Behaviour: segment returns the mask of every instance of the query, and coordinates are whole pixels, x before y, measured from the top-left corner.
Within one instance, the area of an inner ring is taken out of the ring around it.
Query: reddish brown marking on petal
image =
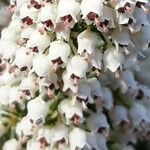
[[[95,12],[90,12],[87,16],[88,19],[92,21],[96,20],[94,19],[97,18],[98,18],[98,14],[94,13]]]
[[[33,20],[28,16],[24,18],[23,17],[22,22],[28,25],[32,25],[33,24]]]
[[[62,17],[61,16],[61,21],[65,21],[68,20],[68,22],[71,22],[73,19],[71,15],[70,14]]]

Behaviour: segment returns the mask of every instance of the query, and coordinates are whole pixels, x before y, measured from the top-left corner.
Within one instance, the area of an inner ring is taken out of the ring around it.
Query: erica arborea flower
[[[48,3],[42,7],[38,15],[38,19],[37,21],[42,23],[47,30],[51,30],[55,28],[56,26],[57,12],[57,7],[54,5],[50,3]]]
[[[79,2],[78,2],[74,0],[59,0],[58,5],[58,17],[57,21],[58,20],[57,22],[61,22],[59,21],[63,22],[64,26],[68,26],[72,28],[73,27],[75,23],[77,23],[80,13],[80,6]]]
[[[69,44],[65,42],[62,40],[56,40],[58,41],[54,41],[50,43],[49,53],[48,56],[50,60],[54,65],[54,71],[56,71],[58,67],[59,66],[61,65],[62,67],[62,64],[66,64],[68,61],[71,50]]]
[[[77,85],[78,81],[80,78],[84,78],[86,77],[86,73],[88,65],[87,61],[86,60],[85,61],[83,57],[79,56],[76,56],[72,57],[67,66],[67,72],[72,80],[72,83],[73,81],[74,85]],[[79,69],[76,69],[77,68]]]
[[[83,115],[82,109],[82,105],[78,102],[73,103],[72,100],[67,100],[69,99],[62,101],[59,106],[59,110],[58,108],[60,114],[61,114],[63,118],[64,115],[64,120],[67,125],[71,124],[72,123],[76,125],[78,125],[82,123],[83,123],[84,120]]]
[[[91,0],[87,1],[86,0],[82,0],[81,5],[81,10],[83,17],[81,18],[85,19],[85,20],[87,24],[91,24],[93,23],[98,27],[100,24],[100,16],[103,15],[103,2],[98,0],[93,0],[95,1]]]

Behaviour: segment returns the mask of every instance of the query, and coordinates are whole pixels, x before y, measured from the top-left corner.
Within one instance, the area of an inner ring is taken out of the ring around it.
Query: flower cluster
[[[150,4],[148,0],[10,0],[10,4],[6,10],[12,13],[11,21],[8,27],[4,28],[1,33],[0,46],[0,137],[4,136],[9,131],[11,131],[11,139],[3,143],[3,150],[22,150],[24,146],[28,150],[79,150],[83,149],[88,150],[92,150],[123,149],[121,150],[133,149],[139,140],[149,140],[150,128],[150,80],[148,76],[148,60],[150,44]],[[147,71],[147,74],[142,73]]]

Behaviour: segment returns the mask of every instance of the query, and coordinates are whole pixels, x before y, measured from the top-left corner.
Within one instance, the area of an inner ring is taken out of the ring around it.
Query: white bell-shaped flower
[[[43,124],[45,121],[46,115],[47,117],[49,107],[48,103],[43,100],[42,99],[37,97],[38,98],[29,101],[27,105],[27,108],[28,112],[27,116],[33,120],[34,124]],[[32,108],[34,107],[35,109]]]
[[[51,40],[50,36],[45,32],[42,34],[41,35],[40,31],[36,30],[32,32],[28,41],[27,40],[27,44],[26,47],[29,48],[33,49],[36,48],[39,53],[43,53],[46,48],[48,48],[49,45]]]
[[[107,146],[107,142],[106,138],[103,134],[99,134],[98,136],[97,134],[97,141],[100,149],[104,150],[108,150]]]
[[[39,142],[34,140],[35,139],[32,139],[28,141],[26,149],[29,150],[34,150],[32,149],[40,150],[41,148],[41,146]]]
[[[56,40],[58,41],[54,41],[50,43],[49,54],[48,56],[52,62],[52,63],[56,65],[56,67],[57,69],[57,66],[63,64],[61,63],[66,63],[68,62],[68,58],[70,54],[71,50],[69,44],[68,44],[62,40]]]
[[[91,0],[85,1],[87,0],[82,0],[81,5],[81,11],[83,15],[83,19],[85,19],[86,23],[89,24],[93,22],[97,25],[99,25],[100,22],[99,19],[100,16],[103,15],[103,2],[99,0]]]
[[[24,93],[25,91],[25,94],[31,98],[32,96],[32,99],[35,95],[35,94],[38,90],[38,86],[35,84],[37,80],[35,76],[33,75],[29,75],[28,77],[24,78],[21,82],[19,86],[20,86],[20,91],[21,89]]]
[[[15,79],[16,77],[14,74],[9,72],[9,70],[7,70],[1,75],[0,76],[0,85],[8,84],[9,83]]]
[[[1,104],[5,105],[8,105],[9,103],[9,93],[11,89],[10,87],[2,86],[0,88],[0,94],[1,92],[0,97],[0,104],[3,105]]]
[[[49,58],[44,54],[40,54],[36,55],[33,59],[33,66],[32,71],[36,71],[35,72],[38,76],[43,77],[47,75],[48,75],[49,71],[52,70],[52,64]]]
[[[102,97],[103,93],[102,95],[102,88],[100,82],[96,79],[98,78],[90,78],[89,80],[88,78],[88,83],[90,87],[91,90],[91,94],[94,96]]]
[[[29,70],[31,68],[32,64],[33,55],[29,53],[28,55],[27,52],[27,48],[23,47],[20,47],[16,52],[15,59],[14,60],[14,64],[20,69],[24,67],[27,67]]]
[[[67,100],[62,101],[60,104],[58,109],[60,114],[65,117],[66,124],[68,125],[72,123],[76,125],[81,124],[79,123],[83,123],[84,120],[83,115],[82,107],[81,103],[77,102],[76,101],[73,105],[72,101],[67,99]]]
[[[78,128],[74,128],[69,134],[69,140],[70,146],[70,150],[76,150],[77,148],[81,149],[85,147],[87,145],[87,141],[86,132],[85,131]]]
[[[150,26],[149,25],[146,25],[142,26],[140,31],[135,33],[131,35],[133,41],[137,46],[138,47],[142,49],[142,50],[146,50],[147,49],[150,42],[150,36],[149,38],[150,32]]]
[[[87,61],[85,61],[83,57],[79,56],[75,56],[73,57],[72,57],[67,67],[67,73],[71,75],[70,76],[73,74],[78,77],[80,78],[85,77],[86,77],[86,73],[88,65]]]
[[[141,121],[145,121],[147,124],[148,118],[146,113],[146,109],[142,104],[136,103],[135,102],[129,111],[129,116],[131,120],[131,121],[135,127],[139,125],[141,123],[143,122]]]
[[[20,122],[18,122],[15,129],[17,136],[21,142],[24,142],[29,139],[27,138],[30,137],[31,135],[31,138],[33,134],[37,131],[39,127],[37,126],[33,126],[32,121],[33,120],[28,119],[30,118],[26,116],[22,118]]]
[[[101,99],[103,99],[103,103],[104,107],[108,110],[111,110],[113,106],[113,97],[112,93],[110,89],[106,87],[102,87],[103,98]]]
[[[1,33],[1,40],[7,40],[14,41],[15,42],[18,38],[18,36],[16,32],[14,32],[16,31],[8,27],[6,28],[4,28]]]
[[[135,91],[137,88],[137,81],[135,81],[134,76],[132,72],[128,70],[126,70],[122,72],[122,76],[121,76],[123,80],[123,82],[124,80],[130,90]]]
[[[20,90],[19,92],[19,87],[13,87],[10,89],[9,96],[9,103],[10,105],[17,102],[18,104],[23,105],[25,101],[25,96]]]
[[[97,136],[98,138],[97,133],[87,133],[87,142],[90,146],[90,149],[97,149],[95,150],[99,149],[98,142]]]
[[[53,136],[51,128],[45,127],[41,127],[41,129],[40,127],[38,131],[37,140],[42,144],[47,144],[45,146],[49,144],[51,144],[52,134]]]
[[[12,20],[11,21],[9,25],[9,29],[10,28],[15,31],[15,32],[19,34],[19,32],[20,34],[22,30],[21,27],[22,23],[21,19],[17,18]]]
[[[0,43],[0,54],[2,55],[3,59],[13,59],[13,58],[15,55],[15,53],[18,47],[16,43],[12,41],[8,40],[1,40]]]
[[[101,49],[97,49],[96,48],[95,53],[92,54],[89,58],[89,66],[90,64],[93,68],[94,66],[94,70],[95,68],[98,72],[97,71],[98,75],[97,73],[98,76],[99,72],[102,68],[102,58],[103,56],[101,51],[99,50]]]
[[[11,148],[11,150],[22,150],[22,146],[20,142],[15,139],[11,139],[7,141],[6,141],[3,146],[3,150],[10,150],[10,146]]]
[[[49,74],[43,78],[41,80],[40,78],[39,85],[39,90],[45,90],[42,88],[47,87],[45,88],[50,88],[50,90],[57,89],[58,89],[58,85],[57,80],[58,82],[57,74],[55,72],[51,71],[50,73],[49,71]],[[53,88],[50,87],[51,85],[52,87]]]
[[[57,39],[60,39],[58,40],[63,39],[66,41],[69,41],[70,37],[70,31],[71,33],[70,27],[66,26],[64,26],[64,23],[60,22],[61,23],[57,23],[57,25],[55,31]]]
[[[67,91],[65,90],[70,89],[75,93],[77,92],[77,86],[75,86],[70,78],[70,74],[65,71],[62,76],[63,82],[64,83],[63,87],[63,91]]]
[[[33,32],[36,30],[35,25],[32,25],[27,27],[23,29],[22,28],[21,37],[23,39],[27,39],[28,40]]]
[[[75,0],[60,0],[58,4],[58,19],[64,22],[64,24],[65,24],[70,27],[73,27],[76,22],[77,22],[80,12],[80,6],[79,2],[78,2]]]
[[[125,44],[125,46],[130,45],[128,44],[134,45],[130,37],[129,30],[127,28],[123,27],[122,30],[120,30],[117,28],[113,31],[112,35],[112,39],[118,43],[124,46]]]
[[[43,23],[44,25],[47,29],[51,28],[55,28],[56,24],[57,13],[57,9],[56,6],[52,5],[54,4],[48,3],[43,7],[42,7],[38,15],[38,21]]]
[[[123,56],[122,52],[119,51],[112,47],[108,48],[104,53],[103,59],[104,61],[105,66],[106,70],[107,68],[111,70],[113,72],[115,72],[118,68],[120,66],[124,63],[124,54]]]
[[[93,99],[91,97],[91,90],[92,90],[90,86],[89,87],[89,82],[88,82],[84,80],[80,81],[79,81],[78,85],[78,89],[76,95],[77,99],[80,98],[78,99],[82,99],[86,101],[87,100],[91,103],[93,103]]]
[[[129,122],[127,109],[123,106],[122,106],[116,105],[118,106],[115,106],[113,117],[114,117],[114,123],[118,125],[122,123],[123,122]]]
[[[100,112],[101,113],[92,114],[87,120],[87,126],[89,127],[90,131],[94,133],[99,132],[101,131],[98,131],[102,129],[100,128],[104,128],[104,130],[109,130],[109,124],[108,124],[106,116],[102,113]]]
[[[26,25],[31,25],[32,24],[37,20],[38,12],[35,8],[31,7],[33,8],[28,8],[28,4],[26,3],[22,5],[20,9],[20,19],[22,19],[22,23]]]
[[[68,143],[68,138],[69,130],[67,126],[60,123],[56,124],[52,129],[52,145],[55,146],[53,145],[58,144],[58,148],[60,143],[60,146],[62,144],[67,145]]]
[[[80,55],[84,53],[85,50],[89,55],[90,55],[94,53],[98,42],[98,36],[94,33],[88,29],[84,31],[79,34],[77,38],[78,44],[78,52]]]

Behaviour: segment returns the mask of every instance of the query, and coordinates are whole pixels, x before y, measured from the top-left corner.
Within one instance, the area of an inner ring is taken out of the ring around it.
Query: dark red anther
[[[59,65],[63,64],[63,62],[61,58],[62,57],[58,57],[57,59],[52,60],[52,62],[53,64],[58,63]]]
[[[137,7],[140,8],[141,8],[142,5],[146,5],[144,4],[146,3],[137,1],[136,4]]]
[[[51,20],[46,20],[48,21],[41,22],[47,26],[45,27],[54,27],[54,26]]]
[[[90,12],[87,16],[88,19],[92,21],[96,20],[94,19],[97,18],[98,18],[98,14],[94,13],[95,12]]]
[[[73,19],[71,15],[70,14],[62,17],[61,16],[61,21],[65,21],[68,20],[68,22],[71,22]]]
[[[33,24],[33,20],[28,16],[24,18],[23,17],[22,22],[27,24],[28,25],[32,25]]]

